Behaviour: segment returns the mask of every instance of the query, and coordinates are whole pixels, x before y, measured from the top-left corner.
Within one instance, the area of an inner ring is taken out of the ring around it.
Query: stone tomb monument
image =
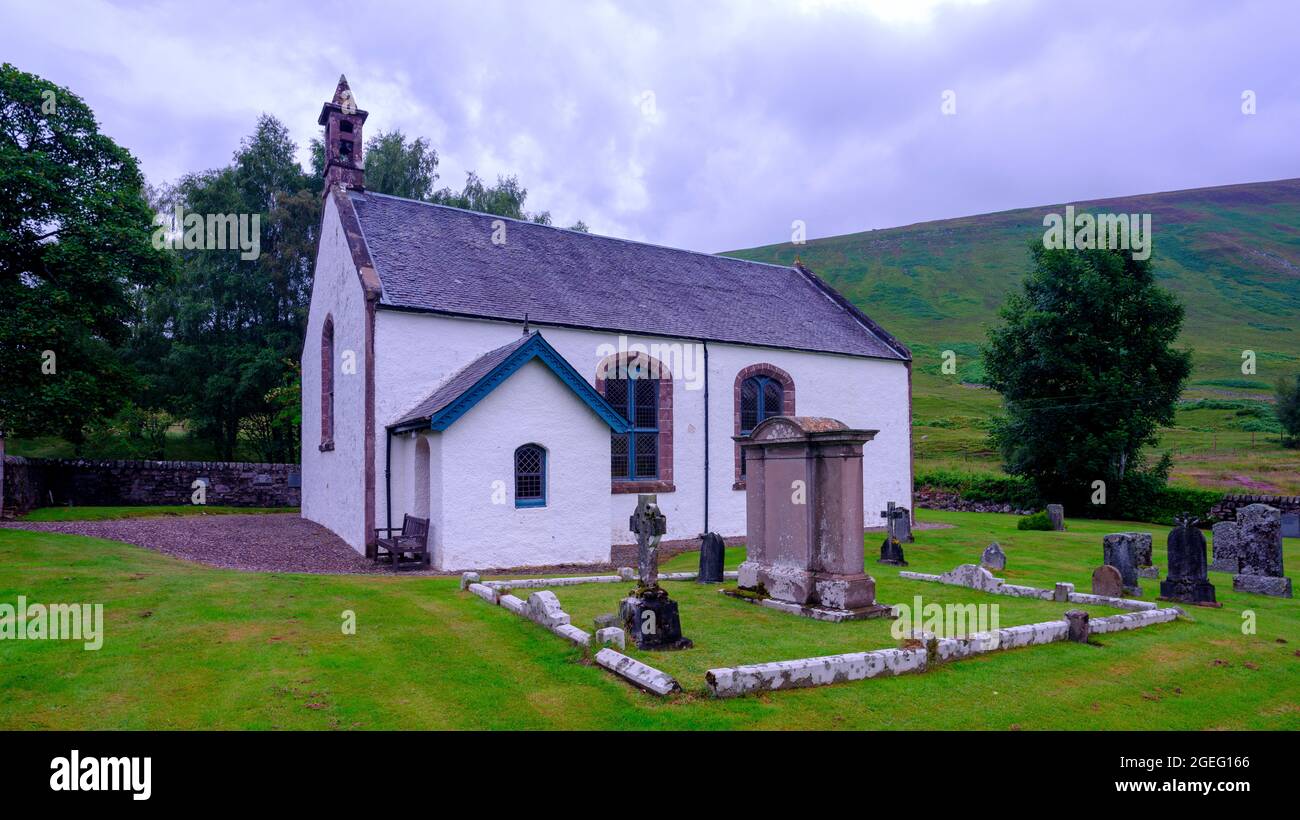
[[[1283,558],[1283,541],[1280,510],[1264,504],[1255,503],[1237,510],[1237,530],[1238,572],[1233,579],[1233,590],[1291,598],[1292,594],[1291,579],[1284,577]]]
[[[864,571],[863,447],[878,431],[849,429],[843,422],[828,418],[775,416],[760,422],[749,436],[735,437],[746,453],[747,559],[739,568],[738,587],[750,597],[756,593],[781,602],[823,610],[819,613],[801,610],[801,614],[838,621],[891,615],[891,608],[876,603],[874,579]]]
[[[1138,582],[1138,558],[1140,533],[1110,533],[1103,537],[1103,563],[1117,569],[1120,573],[1125,595],[1139,596],[1143,593]],[[1151,537],[1147,534],[1147,560],[1150,560],[1149,555]]]
[[[1188,603],[1205,606],[1222,606],[1215,601],[1215,589],[1207,578],[1206,541],[1204,535],[1195,526],[1198,519],[1185,512],[1175,518],[1177,526],[1170,532],[1167,542],[1168,578],[1160,584],[1160,600]]]
[[[626,632],[641,650],[690,648],[693,643],[682,636],[678,605],[658,583],[658,551],[661,538],[666,532],[666,516],[657,508],[657,495],[643,494],[638,496],[638,504],[629,521],[629,529],[636,535],[638,546],[637,588],[620,603],[620,615]]]

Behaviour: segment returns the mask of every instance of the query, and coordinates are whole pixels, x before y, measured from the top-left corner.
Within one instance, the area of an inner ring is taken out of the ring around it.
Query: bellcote
[[[365,184],[362,128],[369,113],[358,108],[345,76],[341,75],[332,100],[324,104],[318,119],[318,124],[324,126],[325,168],[324,189],[327,193],[334,185],[341,184],[347,188],[364,190]]]

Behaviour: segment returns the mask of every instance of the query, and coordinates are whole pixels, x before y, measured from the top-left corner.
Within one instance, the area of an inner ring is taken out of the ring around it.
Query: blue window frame
[[[747,435],[761,422],[767,418],[781,414],[784,394],[783,386],[779,381],[767,376],[752,376],[743,382],[741,388],[741,404],[740,411],[742,435]],[[745,475],[746,468],[744,451],[742,447],[740,469],[741,477]]]
[[[650,378],[617,378],[604,381],[605,398],[616,411],[633,425],[628,433],[613,433],[611,441],[611,477],[616,480],[652,480],[658,478],[659,398],[659,380]]]
[[[515,507],[538,507],[546,505],[546,450],[540,446],[535,444],[527,444],[517,448],[514,455],[515,467]]]

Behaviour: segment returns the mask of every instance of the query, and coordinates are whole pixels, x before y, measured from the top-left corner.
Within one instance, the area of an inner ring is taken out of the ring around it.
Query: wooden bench
[[[392,562],[394,570],[429,567],[431,560],[431,554],[428,548],[429,520],[408,515],[404,515],[402,528],[376,528],[377,535],[387,533],[389,537],[377,538],[375,562],[379,562],[386,557]],[[405,560],[405,556],[410,556],[411,560]],[[394,532],[400,533],[393,537]]]

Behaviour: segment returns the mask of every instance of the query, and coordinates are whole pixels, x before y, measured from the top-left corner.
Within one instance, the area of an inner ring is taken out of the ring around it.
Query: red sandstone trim
[[[375,313],[377,303],[382,294],[382,287],[374,267],[350,197],[341,187],[335,186],[326,190],[333,197],[351,254],[366,300],[365,335],[364,460],[365,547],[368,558],[374,556],[376,539],[375,526],[376,467],[375,424]]]
[[[320,411],[321,417],[321,428],[319,449],[321,452],[332,451],[334,447],[334,325],[332,314],[327,314],[322,326],[320,347],[321,359]]]
[[[795,416],[796,385],[789,373],[771,363],[758,363],[739,370],[734,383],[733,400],[733,435],[737,436],[741,435],[741,390],[744,381],[753,376],[765,376],[775,379],[782,384],[783,391],[782,414],[788,416]],[[741,475],[741,449],[739,443],[734,443],[734,477],[733,490],[743,490],[747,487]]]

